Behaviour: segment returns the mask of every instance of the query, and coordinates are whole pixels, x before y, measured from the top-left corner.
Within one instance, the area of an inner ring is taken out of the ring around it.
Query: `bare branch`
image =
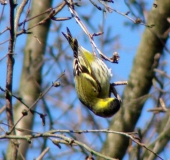
[[[39,156],[37,159],[38,160],[42,160],[45,155],[49,150],[51,148],[47,147]]]
[[[130,133],[114,131],[106,129],[102,129],[100,130],[79,130],[75,131],[69,130],[55,130],[49,131],[45,133],[40,133],[33,135],[16,136],[10,135],[4,135],[0,136],[0,139],[24,139],[30,142],[31,142],[31,139],[42,137],[46,137],[57,138],[64,140],[66,142],[61,141],[63,143],[67,144],[71,146],[74,145],[78,145],[84,148],[90,152],[91,153],[97,155],[106,159],[112,160],[116,160],[116,159],[108,157],[100,153],[93,150],[85,144],[81,142],[71,138],[66,137],[65,135],[59,134],[54,134],[57,133],[79,133],[77,134],[86,133],[99,133],[97,132],[112,133],[117,134],[125,136],[129,138],[136,143],[142,147],[146,149],[162,160],[163,160],[160,156],[153,151],[147,147],[146,146],[145,144],[140,142],[140,139],[135,135],[138,133],[134,132],[128,132]],[[53,140],[55,141],[52,140],[54,144],[59,144],[60,141],[57,140],[58,141]]]

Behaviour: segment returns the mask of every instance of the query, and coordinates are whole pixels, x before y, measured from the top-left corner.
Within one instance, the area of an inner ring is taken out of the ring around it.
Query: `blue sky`
[[[112,13],[108,13],[104,16],[105,26],[105,30],[109,25],[111,28],[111,35],[115,36],[119,35],[119,41],[113,42],[110,46],[114,50],[110,53],[105,53],[112,50],[109,48],[104,47],[103,51],[107,56],[112,55],[112,53],[116,51],[119,52],[120,58],[119,64],[111,64],[106,62],[111,69],[112,67],[113,75],[112,81],[127,80],[133,64],[133,60],[140,42],[143,31],[145,27],[141,25],[137,28],[133,30],[129,27],[125,27],[125,21],[131,23],[128,19],[114,12]],[[58,120],[58,119],[62,114],[62,110],[58,110],[56,114],[55,110],[51,112],[53,118],[57,120],[56,124],[52,127],[58,127],[66,129],[71,129],[71,122],[74,121],[79,120],[79,116],[72,117],[72,110],[76,113],[81,110],[84,116],[88,115],[86,109],[76,100],[76,95],[75,91],[70,88],[63,85],[68,91],[71,96],[65,97],[66,102],[61,102],[58,97],[55,98],[51,96],[54,92],[60,91],[60,89],[53,88],[45,98],[50,98],[54,101],[48,104],[48,105],[54,105],[54,102],[62,106],[58,107],[64,106],[66,110],[70,105],[67,105],[76,101],[75,106],[64,116]],[[22,70],[23,50],[25,45],[26,37],[27,36],[23,35],[19,37],[18,36],[15,50],[16,56],[15,55],[14,78],[14,83],[13,88],[15,92],[19,88],[19,78]],[[52,22],[57,24],[62,22],[62,27],[61,31],[66,32],[66,27],[69,27],[70,31],[74,37],[78,37],[79,42],[85,49],[92,50],[90,43],[85,43],[83,38],[81,38],[82,31],[79,25],[75,21],[74,19],[70,19],[72,20],[61,22]],[[68,60],[68,66],[63,66],[61,61],[61,69],[59,70],[53,71],[46,77],[44,77],[43,86],[50,83],[55,80],[62,70],[65,70],[66,77],[73,78],[72,74],[70,73],[68,67],[72,67],[72,62]],[[145,105],[142,115],[139,120],[137,126],[141,128],[145,126],[145,125],[152,115],[152,113],[147,112],[147,108],[153,108],[154,104],[153,100],[149,100]],[[6,72],[6,59],[0,61],[0,73],[1,71],[0,86],[5,88]],[[93,26],[98,30],[98,26],[102,24],[102,20],[103,16],[100,11],[96,11],[91,21]],[[124,1],[115,0],[114,4],[110,5],[115,9],[124,13],[128,11],[127,7],[124,3]],[[39,132],[48,131],[49,126],[42,127],[40,120],[38,116],[36,116],[34,130]],[[68,151],[68,147],[63,146],[61,151],[49,141],[48,144],[50,146],[51,152],[56,152],[56,155]],[[38,142],[33,145],[37,146],[37,150],[32,151],[32,148],[27,155],[30,160],[39,155],[38,148],[38,143],[42,142],[41,140],[37,141]],[[95,148],[96,147],[93,142],[97,144],[101,144],[100,140],[95,140],[98,138],[92,134],[88,134],[90,141],[88,144]],[[91,13],[93,6],[89,6],[80,8],[77,7],[78,14]],[[50,33],[47,40],[48,45],[52,45],[56,43],[55,42],[56,33]],[[0,45],[0,60],[7,53],[7,49],[8,43],[4,45]],[[107,128],[109,123],[107,121],[112,119],[105,120],[95,116],[94,119],[99,122],[101,126]],[[70,16],[67,6],[57,17],[66,17]],[[5,21],[2,21],[0,25],[0,32],[8,25],[8,20],[6,17]],[[82,159],[83,155],[76,152],[70,159]],[[49,64],[53,65],[54,61],[50,60],[45,66],[43,70],[43,74],[45,74]],[[81,126],[81,129],[93,128],[89,124],[84,122]],[[0,36],[0,43],[5,40],[6,40],[9,35],[7,33]],[[166,158],[170,157],[170,153],[165,150],[161,155]],[[153,1],[149,0],[151,1],[147,1],[147,9],[151,9]],[[117,87],[118,93],[122,94],[124,87],[120,86],[121,87]],[[95,41],[99,49],[101,48],[98,38],[94,38]],[[36,107],[38,111],[43,111],[40,105]],[[0,115],[0,121],[5,117],[5,114]],[[64,126],[64,124],[69,121],[70,126]],[[5,13],[8,13],[8,5],[5,8]],[[101,139],[105,140],[105,134],[102,134]],[[92,31],[88,25],[84,22],[91,33]],[[68,52],[68,55],[72,55],[71,48]],[[1,106],[6,102],[0,101]],[[2,150],[4,150],[6,146],[2,146]],[[128,159],[128,156],[125,156],[124,160]],[[46,58],[48,57],[48,51],[47,49]],[[52,7],[56,6],[55,1]],[[0,11],[2,10],[2,6],[0,6]],[[65,40],[66,43],[65,46],[69,46]],[[78,139],[83,137],[80,137],[76,135]],[[53,24],[50,28],[53,29]],[[0,151],[0,158],[2,156]],[[129,16],[133,17],[130,13]],[[86,37],[86,41],[89,39]],[[55,72],[56,76],[53,76]],[[48,123],[48,117],[47,119],[47,125]],[[85,140],[88,140],[87,136]],[[103,32],[106,33],[106,30]],[[54,51],[57,53],[57,50]],[[65,159],[66,157],[62,158]]]

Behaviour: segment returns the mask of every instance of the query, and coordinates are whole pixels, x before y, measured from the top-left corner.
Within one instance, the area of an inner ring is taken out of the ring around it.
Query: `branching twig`
[[[153,70],[163,76],[168,77],[166,78],[170,79],[170,75],[169,75],[165,72],[161,70],[157,69],[155,69]]]
[[[98,1],[102,4],[103,4],[106,9],[106,10],[102,9],[104,10],[102,11],[106,11],[107,10],[107,11],[111,13],[111,12],[115,12],[125,17],[131,21],[136,24],[140,24],[145,26],[151,28],[155,25],[152,24],[150,25],[143,23],[141,19],[139,18],[134,19],[128,16],[128,14],[131,12],[129,11],[125,13],[121,13],[123,12],[117,11],[117,10],[112,8],[105,3],[106,2]],[[101,7],[100,7],[91,0],[90,0],[91,2],[97,9],[102,10]]]
[[[27,132],[39,134],[39,132],[36,132],[32,130],[21,128],[15,127],[16,130],[20,132],[22,132],[26,131]],[[2,122],[0,122],[0,124],[2,124],[6,126],[10,126],[9,125]],[[11,125],[11,127],[12,127],[12,126]]]
[[[114,131],[106,129],[102,129],[100,130],[79,130],[75,131],[71,130],[52,130],[45,133],[41,133],[33,135],[16,136],[10,135],[4,135],[0,136],[0,139],[23,139],[29,141],[27,142],[31,142],[32,139],[42,137],[54,138],[58,138],[62,140],[64,140],[60,142],[63,143],[67,144],[71,146],[74,145],[78,145],[84,148],[90,152],[91,153],[97,155],[106,159],[112,160],[116,160],[115,159],[105,156],[93,150],[85,144],[81,142],[71,138],[69,138],[62,134],[55,134],[58,133],[76,133],[80,134],[85,133],[96,133],[100,132],[107,133],[112,133],[121,135],[125,136],[129,138],[136,143],[142,147],[146,149],[162,160],[163,160],[159,155],[147,147],[146,146],[145,144],[140,142],[140,139],[136,136],[137,132],[122,132]],[[54,144],[56,144],[58,145],[60,141],[58,141],[52,140]],[[63,142],[64,141],[66,142]]]
[[[67,143],[68,143],[69,146],[71,146],[75,144],[80,146],[84,148],[90,152],[91,153],[101,157],[108,160],[117,160],[117,159],[106,156],[98,152],[97,152],[89,147],[85,144],[77,140],[70,138],[66,137],[65,135],[59,134],[51,134],[47,132],[47,133],[38,134],[34,135],[26,135],[20,136],[8,135],[0,136],[0,139],[18,139],[27,140],[30,144],[31,142],[31,140],[35,138],[45,137],[47,138],[51,137],[52,138],[58,138],[63,140]]]
[[[53,83],[52,84],[44,93],[40,94],[40,95],[37,99],[30,107],[24,103],[21,99],[22,98],[17,98],[19,97],[12,95],[16,98],[29,109],[25,110],[25,108],[22,112],[22,115],[12,128],[10,132],[7,132],[7,134],[9,134],[14,130],[16,126],[23,118],[23,117],[27,116],[29,111],[32,113],[36,112],[36,113],[40,115],[40,117],[42,120],[43,126],[45,123],[45,118],[46,114],[43,114],[32,110],[32,109],[43,96],[53,87],[57,87],[61,84],[57,81],[65,74],[63,73],[62,73],[57,80]],[[9,95],[11,93],[7,91],[6,91]],[[4,91],[1,87],[0,88],[0,89]]]
[[[137,137],[136,136],[137,132],[131,132],[125,133],[127,132],[122,132],[114,131],[106,129],[102,129],[104,130],[80,130],[76,131],[66,130],[53,130],[48,132],[53,134],[56,133],[79,133],[77,134],[86,133],[99,133],[97,132],[111,133],[123,135],[129,138],[136,143],[142,147],[146,149],[152,153],[156,156],[160,158],[162,160],[163,160],[159,155],[150,149],[143,143],[141,143],[139,138]]]
[[[29,0],[23,0],[17,10],[16,16],[14,17],[16,17],[15,20],[15,31],[17,32],[19,24],[19,20],[22,12],[23,12],[24,7],[25,7]]]
[[[22,100],[23,99],[13,94],[9,91],[6,90],[1,87],[0,86],[0,90],[6,93],[7,91],[9,95],[10,93],[11,96],[15,98],[21,103],[28,108],[30,107]],[[39,114],[40,115],[42,114],[38,112],[31,109],[30,108],[30,112],[34,114],[35,113]]]
[[[94,48],[95,48],[101,57],[106,60],[111,62],[112,63],[118,63],[118,61],[119,57],[117,52],[116,51],[113,55],[113,57],[109,58],[104,55],[97,47],[94,41],[93,40],[93,36],[97,34],[90,34],[83,22],[81,21],[78,15],[74,9],[74,7],[72,3],[70,3],[66,0],[65,0],[67,3],[69,9],[72,15],[75,19],[76,21],[80,26],[89,38],[90,41],[92,45],[93,51],[94,54],[96,55]]]
[[[53,9],[54,8],[50,8],[48,9],[42,13],[28,19],[23,21],[24,22],[19,23],[19,26],[23,25],[24,23],[34,19],[38,17],[47,13],[50,13]]]
[[[12,93],[13,75],[14,57],[13,58],[14,50],[15,38],[14,21],[14,15],[15,5],[16,5],[13,0],[9,0],[10,9],[9,14],[9,19],[10,27],[9,34],[10,32],[10,37],[8,49],[7,60],[7,68],[6,85],[6,89]],[[7,120],[9,125],[9,129],[10,131],[13,125],[14,125],[13,118],[13,110],[12,101],[12,97],[7,91],[5,95],[6,101],[6,110]],[[11,159],[17,159],[17,153],[18,151],[16,147],[14,146],[17,146],[17,142],[15,141],[10,141],[9,146],[11,153],[9,157]],[[15,135],[15,131],[14,130],[11,132],[14,136]]]
[[[157,113],[164,112],[168,112],[169,111],[166,106],[164,101],[161,97],[159,100],[161,106],[159,107],[157,107],[152,109],[148,109],[149,112],[152,112],[156,114]]]
[[[13,74],[13,70],[14,60],[13,56],[14,48],[14,43],[15,39],[14,34],[15,36],[14,29],[14,4],[12,0],[9,1],[10,5],[10,15],[9,13],[10,19],[10,37],[8,50],[7,59],[7,70],[6,85],[6,89],[10,91],[12,93]],[[6,93],[6,108],[8,124],[11,126],[13,126],[13,118],[12,101],[12,96],[10,94]],[[10,127],[9,128],[10,130]]]
[[[157,145],[160,146],[162,145],[160,145],[163,139],[165,139],[166,136],[166,139],[169,139],[169,134],[170,126],[169,128],[170,124],[170,117],[169,117],[165,125],[164,126],[163,130],[161,130],[161,132],[155,140],[151,143],[150,143],[148,147],[153,148],[153,151]],[[147,156],[146,155],[146,150],[143,154],[143,157]]]
[[[62,3],[58,6],[56,10],[55,10],[52,8],[47,9],[46,11],[42,13],[28,19],[26,19],[21,23],[18,25],[20,26],[31,20],[40,16],[44,14],[49,13],[49,15],[41,21],[27,29],[24,28],[16,34],[18,36],[24,33],[25,34],[29,34],[32,32],[27,32],[32,29],[33,29],[33,28],[46,23],[47,21],[47,20],[51,19],[52,20],[59,21],[68,20],[72,18],[73,17],[62,18],[58,18],[54,17],[65,5],[66,3],[64,2]]]

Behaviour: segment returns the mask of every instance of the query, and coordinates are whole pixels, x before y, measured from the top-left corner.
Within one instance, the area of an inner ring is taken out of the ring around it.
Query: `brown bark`
[[[13,1],[11,0],[9,1],[10,7],[9,15],[10,25],[10,38],[8,50],[7,59],[7,70],[6,85],[6,89],[7,91],[5,96],[6,98],[6,109],[7,119],[9,127],[8,126],[9,130],[8,133],[10,134],[14,134],[15,136],[15,130],[12,130],[12,126],[14,125],[13,117],[12,98],[11,94],[13,91],[12,92],[13,80],[13,75],[14,57],[13,58],[14,50],[15,38],[14,21],[14,15],[15,5]],[[10,140],[9,143],[9,152],[8,157],[12,160],[16,160],[17,158],[17,147],[16,149],[17,141],[15,140]]]
[[[43,58],[45,51],[47,37],[50,23],[49,19],[44,25],[37,26],[30,30],[33,33],[28,35],[26,44],[24,52],[24,58],[21,78],[20,83],[19,93],[22,99],[27,105],[31,106],[35,101],[38,97],[41,92],[41,85],[42,79],[41,72],[43,64]],[[35,0],[31,2],[33,3],[32,4],[30,16],[31,17],[38,15],[46,10],[51,7],[51,0],[45,1],[39,1]],[[20,128],[31,129],[33,123],[34,115],[29,112],[27,116],[22,119],[17,126],[18,127]],[[25,106],[19,102],[15,105],[14,113],[14,117],[15,123],[22,115],[21,111],[22,112],[25,108]],[[19,145],[20,153],[25,157],[28,146],[29,145],[27,141],[23,141],[21,140]],[[43,19],[49,15],[45,14],[34,19],[29,22],[29,27],[32,27]],[[21,135],[28,134],[27,132],[17,132],[17,135]],[[38,38],[41,43],[41,45],[38,41],[34,36]],[[9,149],[8,152],[9,154]]]

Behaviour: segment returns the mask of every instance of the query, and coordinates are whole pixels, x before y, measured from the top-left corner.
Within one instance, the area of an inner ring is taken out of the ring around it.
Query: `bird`
[[[110,80],[112,76],[111,69],[109,69],[103,61],[94,54],[90,52],[84,48],[80,45],[79,44],[77,39],[72,37],[71,33],[68,27],[67,28],[67,33],[62,32],[62,33],[68,42],[71,47],[73,51],[74,60],[73,61],[73,72],[75,84],[75,89],[77,93],[78,97],[82,104],[83,104],[96,115],[105,118],[113,116],[120,108],[121,103],[121,99],[117,95],[115,88],[111,85]],[[111,92],[113,92],[115,96],[115,98],[111,97]]]

